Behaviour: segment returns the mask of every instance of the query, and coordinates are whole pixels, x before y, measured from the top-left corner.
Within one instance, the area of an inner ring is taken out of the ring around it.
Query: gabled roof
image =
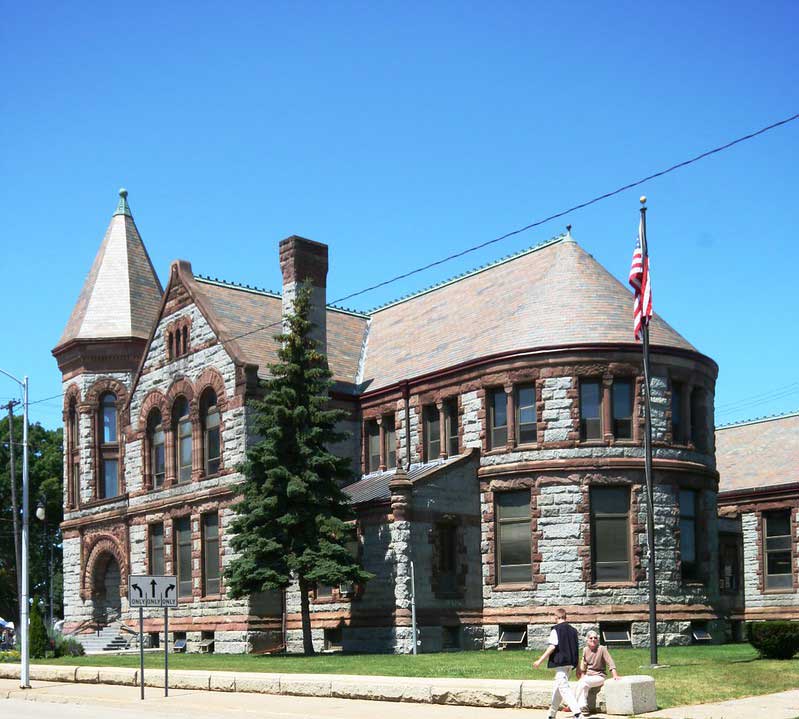
[[[372,311],[362,375],[363,389],[371,391],[394,383],[475,359],[510,351],[588,344],[632,344],[632,293],[574,241],[566,235],[432,289]],[[694,347],[656,314],[650,325],[650,345],[696,351]]]
[[[212,314],[211,321],[223,342],[234,341],[240,350],[242,360],[250,364],[257,365],[259,377],[264,378],[268,377],[268,365],[276,361],[278,345],[274,338],[280,332],[282,300],[278,293],[230,284],[197,276],[191,284],[195,294],[199,294],[204,308]],[[339,384],[341,389],[354,389],[359,357],[368,318],[357,313],[333,307],[327,307],[327,330],[328,362],[335,382]]]
[[[384,501],[390,499],[391,494],[389,484],[396,472],[396,468],[384,471],[376,472],[366,475],[356,482],[343,487],[343,491],[347,494],[352,504],[363,504],[369,502]],[[407,473],[407,478],[414,483],[427,478],[474,454],[468,450],[465,454],[449,457],[445,459],[438,459],[425,463],[411,465],[411,469]]]
[[[791,414],[754,420],[716,428],[716,464],[719,475],[719,492],[725,492],[772,487],[799,482],[799,411]]]
[[[148,338],[161,304],[162,288],[132,217],[127,201],[127,192],[120,189],[120,200],[116,211],[112,217],[100,247],[59,342],[59,347],[73,340],[87,339]]]

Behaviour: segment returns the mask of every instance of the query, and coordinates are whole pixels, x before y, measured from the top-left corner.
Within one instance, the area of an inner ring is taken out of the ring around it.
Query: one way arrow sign
[[[131,608],[144,607],[177,607],[177,580],[176,576],[148,575],[130,575],[128,599]]]

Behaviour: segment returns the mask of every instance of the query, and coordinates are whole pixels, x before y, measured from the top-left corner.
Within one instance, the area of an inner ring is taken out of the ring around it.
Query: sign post
[[[143,630],[143,606],[139,605],[139,622],[140,626],[139,631],[140,666],[140,673],[139,677],[140,689],[140,699],[144,700],[144,653]]]
[[[141,699],[144,700],[144,658],[143,625],[143,611],[145,607],[164,607],[164,669],[165,673],[164,694],[168,697],[168,607],[177,608],[177,578],[173,575],[130,575],[128,599],[130,608],[139,608],[140,683],[141,691]]]
[[[168,607],[164,607],[164,664],[165,674],[164,693],[165,697],[168,696],[168,649],[169,645],[168,620]]]

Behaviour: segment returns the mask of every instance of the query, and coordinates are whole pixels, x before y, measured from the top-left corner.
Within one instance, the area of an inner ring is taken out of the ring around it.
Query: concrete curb
[[[498,708],[549,708],[552,685],[550,680],[500,680],[318,674],[285,674],[244,672],[183,670],[169,670],[169,688],[337,698]],[[97,667],[32,664],[31,680],[139,686],[139,670],[134,668]],[[164,670],[146,669],[144,675],[145,687],[164,687]],[[18,679],[21,674],[19,664],[0,664],[0,678]],[[596,696],[596,711],[607,711],[603,688]]]

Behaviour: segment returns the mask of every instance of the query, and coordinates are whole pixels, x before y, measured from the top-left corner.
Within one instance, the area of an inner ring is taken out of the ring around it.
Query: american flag
[[[635,245],[629,277],[629,283],[635,291],[633,316],[634,332],[635,339],[641,339],[644,324],[648,324],[652,315],[652,300],[648,256],[644,256],[642,248],[643,244],[643,219],[639,225],[639,234]]]

